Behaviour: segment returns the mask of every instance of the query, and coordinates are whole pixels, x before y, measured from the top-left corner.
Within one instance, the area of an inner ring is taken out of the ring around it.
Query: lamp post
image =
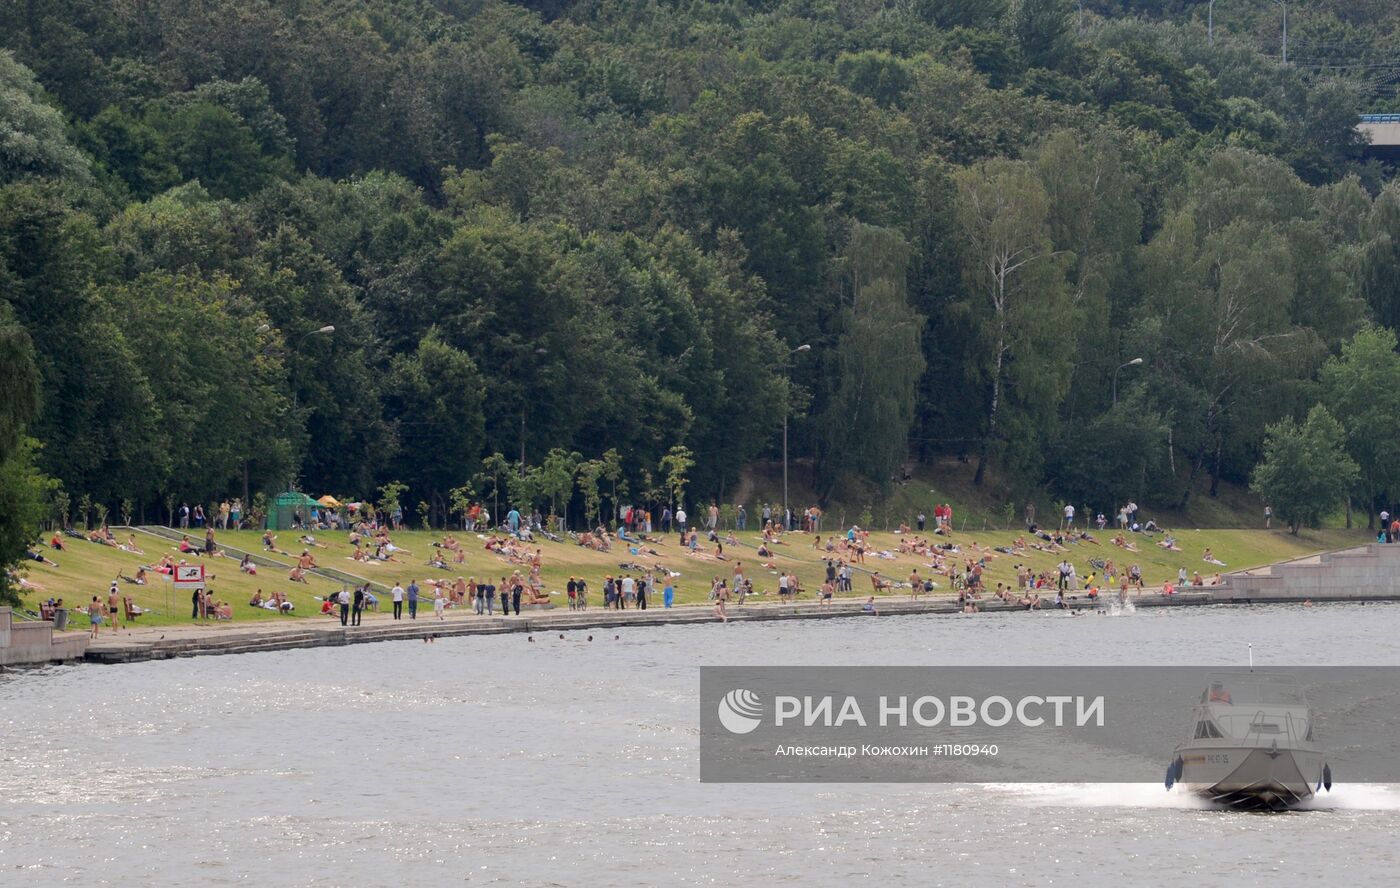
[[[1216,0],[1209,0],[1208,9],[1208,44],[1213,47],[1213,8]]]
[[[308,332],[299,338],[293,351],[295,353],[313,336],[334,334],[336,328],[332,325],[325,325],[317,329]],[[295,416],[299,409],[299,392],[296,386],[293,386],[293,412]],[[288,486],[289,491],[295,487],[295,479],[290,479]]]
[[[1143,359],[1139,357],[1125,362],[1115,369],[1112,384],[1112,404],[1116,407],[1117,399],[1117,381],[1119,371],[1126,367],[1140,365],[1143,363]]]
[[[526,430],[526,407],[528,400],[522,392],[521,407],[520,448],[520,464],[519,472],[522,479],[525,475],[525,464],[526,450],[525,446]],[[539,347],[534,350],[535,356],[542,356],[548,354],[548,349],[543,347]]]
[[[788,417],[790,410],[790,404],[785,402],[782,439],[783,463],[783,519],[784,529],[788,530],[788,507]],[[800,352],[807,352],[811,350],[811,344],[804,344],[790,350],[785,357],[789,357]]]

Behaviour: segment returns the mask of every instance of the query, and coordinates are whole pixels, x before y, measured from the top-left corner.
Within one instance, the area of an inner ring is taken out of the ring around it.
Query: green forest
[[[47,522],[91,513],[165,521],[173,504],[298,488],[372,500],[386,484],[441,524],[464,498],[489,495],[580,516],[602,497],[658,501],[719,496],[747,464],[777,459],[785,424],[795,472],[824,497],[853,482],[881,487],[919,463],[956,455],[1013,488],[1110,506],[1132,497],[1172,505],[1224,482],[1250,484],[1284,504],[1291,460],[1330,467],[1300,501],[1352,496],[1363,510],[1400,493],[1400,462],[1391,456],[1400,410],[1400,183],[1356,128],[1359,113],[1400,112],[1400,6],[1388,0],[1082,0],[532,0],[32,0],[0,4],[0,544],[9,555]]]

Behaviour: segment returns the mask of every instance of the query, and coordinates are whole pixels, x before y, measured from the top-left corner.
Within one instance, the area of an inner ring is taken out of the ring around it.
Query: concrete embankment
[[[206,655],[244,653],[346,645],[385,641],[420,640],[426,636],[444,637],[517,633],[540,633],[720,623],[710,606],[687,606],[671,609],[570,611],[566,610],[528,611],[517,617],[494,617],[456,614],[441,622],[431,617],[393,622],[380,615],[368,616],[361,627],[341,627],[338,619],[308,618],[279,624],[260,623],[241,626],[179,626],[144,628],[125,634],[105,636],[89,645],[86,656],[89,662],[114,663]],[[826,608],[813,604],[763,604],[729,608],[729,622],[856,618],[871,618],[859,601],[848,599]],[[880,600],[877,613],[882,617],[921,614],[958,614],[957,603],[944,598],[915,601]],[[1135,602],[1138,607],[1204,605],[1213,601],[1208,593],[1188,593],[1169,597],[1144,596]],[[1098,609],[1099,605],[1081,595],[1068,604],[1075,611]],[[1019,607],[994,602],[985,606],[988,613],[1022,611]]]
[[[1372,544],[1363,547],[1329,552],[1228,575],[1228,584],[1212,590],[1212,600],[1224,603],[1260,603],[1293,602],[1308,599],[1316,601],[1400,601],[1400,544]]]
[[[20,665],[35,665],[70,661],[83,657],[88,638],[87,633],[77,632],[54,634],[52,622],[43,620],[15,621],[11,607],[0,607],[0,667]]]
[[[115,663],[217,654],[246,653],[437,637],[580,631],[720,622],[710,606],[687,606],[671,609],[625,610],[528,610],[517,618],[454,613],[446,620],[426,619],[393,621],[380,614],[368,615],[361,627],[342,627],[336,619],[314,617],[270,623],[152,627],[100,638],[89,645],[84,658],[90,662]],[[1227,575],[1224,585],[1191,588],[1167,597],[1151,591],[1132,597],[1136,608],[1245,604],[1298,603],[1306,599],[1318,602],[1400,602],[1400,545],[1371,545],[1357,549],[1334,552]],[[729,622],[856,618],[870,618],[859,599],[843,599],[828,608],[815,603],[730,605]],[[945,596],[914,601],[886,598],[878,602],[879,616],[959,613],[957,603]],[[1114,596],[1092,601],[1081,592],[1068,605],[1073,612],[1114,608]],[[1016,612],[1023,609],[992,600],[982,602],[984,613]]]

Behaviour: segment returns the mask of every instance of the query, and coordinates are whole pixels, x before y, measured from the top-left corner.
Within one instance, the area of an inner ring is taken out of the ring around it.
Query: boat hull
[[[1314,795],[1314,788],[1322,779],[1324,763],[1320,752],[1312,749],[1211,746],[1199,748],[1183,748],[1178,751],[1182,764],[1181,783],[1185,789],[1219,804],[1242,810],[1285,810],[1306,802]]]

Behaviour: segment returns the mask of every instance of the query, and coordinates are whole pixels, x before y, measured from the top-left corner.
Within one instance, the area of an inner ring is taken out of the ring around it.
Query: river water
[[[1179,884],[1193,887],[1388,882],[1400,857],[1400,787],[1339,785],[1311,809],[1277,816],[1214,811],[1156,785],[717,785],[697,782],[697,665],[1243,664],[1248,640],[1264,664],[1400,665],[1400,606],[1348,606],[1152,609],[1115,618],[1036,614],[909,617],[599,630],[542,636],[475,637],[97,667],[58,667],[0,675],[0,885],[614,885],[887,884],[966,886]]]

